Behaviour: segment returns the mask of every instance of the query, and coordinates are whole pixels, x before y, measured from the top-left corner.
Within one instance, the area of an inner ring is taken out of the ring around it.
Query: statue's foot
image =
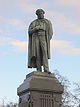
[[[40,69],[37,68],[38,73],[39,72],[43,72],[42,71],[41,67]]]
[[[48,73],[49,74],[51,74],[50,70]]]
[[[51,72],[46,70],[43,71],[46,72],[46,73],[51,74]]]

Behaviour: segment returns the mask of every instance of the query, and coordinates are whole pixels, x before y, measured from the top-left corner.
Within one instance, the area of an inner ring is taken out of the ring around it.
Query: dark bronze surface
[[[45,14],[44,10],[40,9],[39,8],[36,12],[37,17],[38,18],[31,22],[31,24],[29,25],[28,32],[29,37],[28,52],[28,68],[37,68],[38,71],[42,71],[42,68],[41,67],[43,66],[45,72],[50,72],[49,70],[48,59],[50,59],[50,41],[52,37],[53,34],[52,25],[50,21],[50,20],[44,18],[44,12]]]

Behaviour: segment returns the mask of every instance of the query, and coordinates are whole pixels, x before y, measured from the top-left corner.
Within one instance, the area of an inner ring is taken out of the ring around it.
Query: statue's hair
[[[46,12],[42,9],[37,9],[36,11],[36,15],[37,15],[41,12],[43,12],[44,15],[45,13]]]

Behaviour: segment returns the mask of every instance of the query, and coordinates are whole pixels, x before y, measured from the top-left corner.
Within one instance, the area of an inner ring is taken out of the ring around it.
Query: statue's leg
[[[42,72],[42,68],[38,66],[37,67],[37,71]]]
[[[41,64],[40,53],[40,49],[39,38],[37,36],[36,41],[36,54],[37,58],[36,58],[37,70],[38,71],[42,72]]]
[[[36,58],[37,66],[37,71],[41,71],[42,73],[42,70],[40,61],[40,57],[37,53],[37,60]]]
[[[42,35],[39,37],[41,47],[43,58],[43,62],[44,72],[49,72],[48,60],[47,51],[47,47],[45,37],[46,36]]]

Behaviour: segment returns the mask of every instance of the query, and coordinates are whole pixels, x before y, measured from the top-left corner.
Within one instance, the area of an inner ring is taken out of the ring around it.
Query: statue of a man
[[[33,21],[30,25],[28,30],[29,38],[28,53],[28,68],[37,68],[37,71],[42,71],[41,65],[42,67],[43,65],[44,71],[45,72],[51,73],[49,71],[48,59],[50,59],[50,41],[52,37],[53,34],[52,25],[50,21],[44,18],[44,14],[45,14],[44,10],[40,9],[36,10],[37,19]]]

